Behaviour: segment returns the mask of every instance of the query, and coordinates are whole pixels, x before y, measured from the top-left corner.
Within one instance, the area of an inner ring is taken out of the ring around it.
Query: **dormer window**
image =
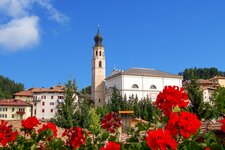
[[[155,85],[151,85],[150,88],[151,89],[157,89]]]
[[[139,86],[137,84],[133,84],[132,87],[133,88],[137,88],[138,90]]]

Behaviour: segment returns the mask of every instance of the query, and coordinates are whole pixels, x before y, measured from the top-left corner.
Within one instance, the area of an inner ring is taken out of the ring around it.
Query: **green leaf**
[[[60,150],[65,149],[64,144],[64,142],[59,138],[53,138],[49,143],[49,149],[52,150]]]
[[[109,137],[109,133],[108,132],[104,132],[102,135],[101,139],[103,140],[101,141],[107,141],[105,140]]]

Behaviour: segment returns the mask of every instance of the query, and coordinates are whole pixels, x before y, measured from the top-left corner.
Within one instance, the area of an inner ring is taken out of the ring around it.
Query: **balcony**
[[[25,113],[25,111],[18,111],[15,113],[24,115]]]
[[[41,99],[39,98],[33,98],[33,102],[41,102]]]

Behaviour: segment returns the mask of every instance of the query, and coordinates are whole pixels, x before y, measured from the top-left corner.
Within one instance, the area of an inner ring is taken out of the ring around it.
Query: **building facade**
[[[31,89],[20,92],[14,94],[14,98],[15,97],[24,101],[29,101],[33,106],[32,113],[34,117],[35,115],[38,119],[45,120],[49,120],[54,117],[56,112],[57,112],[57,107],[56,107],[59,103],[64,101],[65,90],[65,86],[61,85],[57,85],[49,88],[31,88]]]
[[[220,86],[225,87],[225,77],[221,76],[216,76],[210,79],[209,80],[220,85]]]
[[[217,89],[219,86],[219,84],[215,82],[209,81],[211,80],[200,79],[198,80],[197,81],[197,82],[199,85],[201,92],[202,90],[203,96],[203,101],[206,102],[211,102],[212,97],[214,93]]]
[[[18,99],[22,100],[26,102],[32,103],[33,101],[33,94],[32,90],[28,89],[30,90],[27,90],[15,93],[14,95],[14,99]]]
[[[49,120],[54,117],[56,112],[57,112],[57,107],[56,107],[59,103],[64,101],[65,89],[65,87],[60,85],[58,85],[53,87],[47,88],[39,88],[33,89],[33,115],[42,120]]]
[[[93,48],[92,66],[92,84],[91,95],[92,99],[94,102],[95,106],[100,106],[105,104],[105,67],[105,55],[104,48],[102,44],[103,39],[101,35],[100,36],[99,28],[94,38],[95,44]]]
[[[12,99],[4,99],[0,100],[0,119],[3,120],[20,120],[25,119],[31,116],[32,116],[32,104],[22,101],[24,100]]]
[[[157,96],[159,92],[163,90],[164,86],[175,86],[182,87],[182,81],[183,77],[178,75],[166,73],[167,72],[162,72],[154,69],[142,68],[131,68],[129,69],[124,71],[118,70],[114,70],[111,75],[106,78],[106,90],[107,88],[106,95],[106,102],[107,102],[111,99],[112,90],[110,90],[114,87],[119,90],[120,93],[124,98],[125,94],[127,98],[132,97],[132,96],[136,97],[140,100],[141,99],[149,98],[153,101],[155,101]]]

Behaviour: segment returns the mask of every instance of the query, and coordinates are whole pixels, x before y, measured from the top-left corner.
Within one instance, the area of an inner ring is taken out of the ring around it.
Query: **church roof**
[[[171,74],[166,72],[163,72],[158,70],[146,68],[129,68],[129,69],[124,71],[118,70],[114,70],[111,75],[106,78],[106,80],[111,79],[118,76],[123,75],[127,75],[140,76],[144,76],[159,77],[163,77],[178,78],[182,78],[184,77],[175,74]]]

